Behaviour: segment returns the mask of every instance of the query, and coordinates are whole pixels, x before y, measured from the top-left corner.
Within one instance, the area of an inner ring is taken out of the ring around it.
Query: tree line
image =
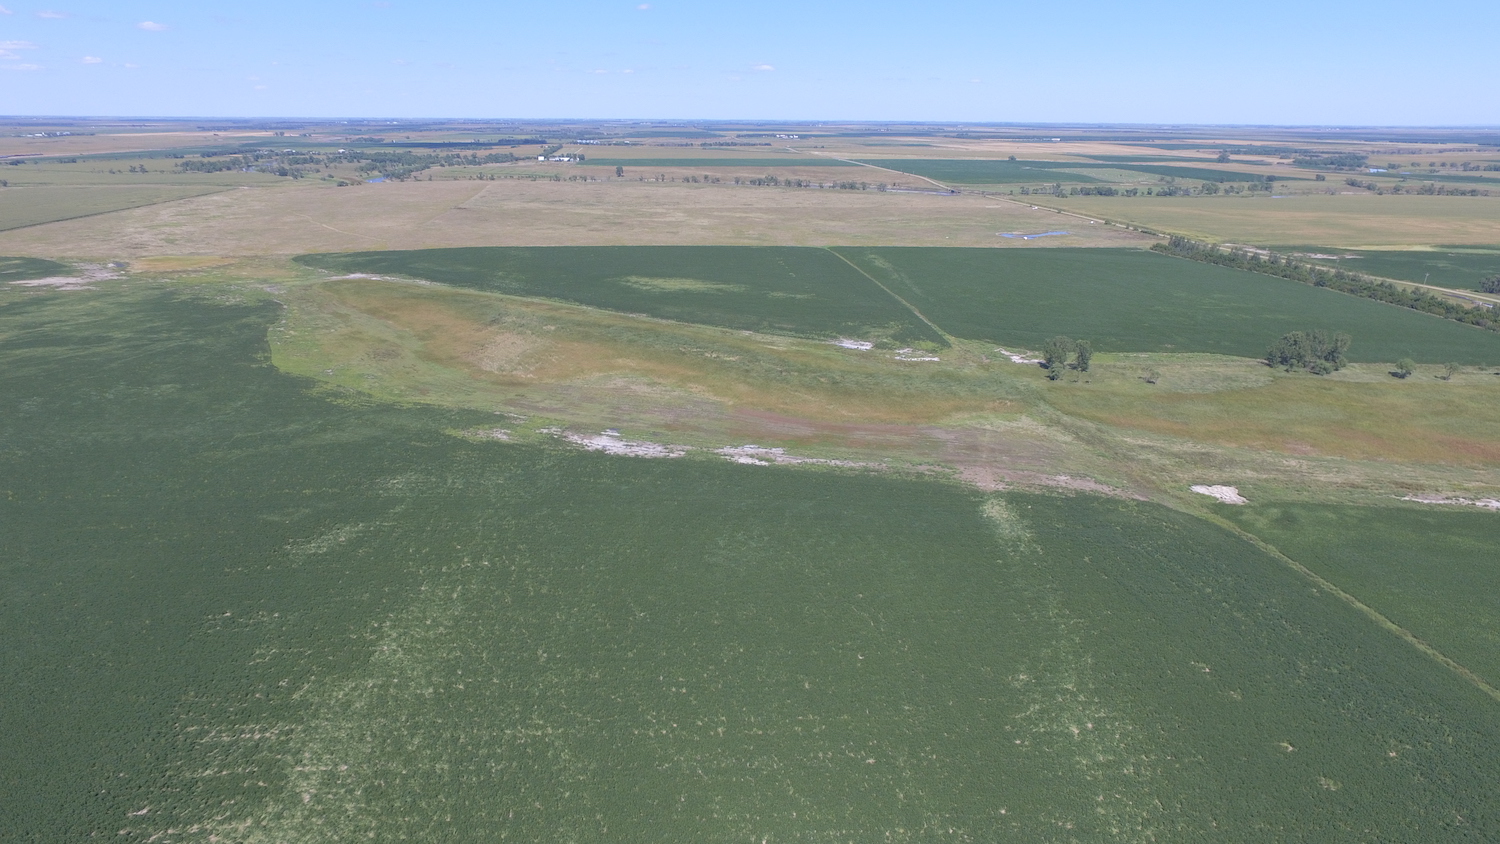
[[[1494,331],[1500,331],[1500,323],[1495,320],[1490,309],[1482,307],[1471,308],[1436,296],[1426,291],[1401,287],[1389,282],[1341,269],[1331,269],[1304,263],[1273,252],[1263,252],[1199,242],[1184,237],[1172,236],[1167,244],[1155,243],[1150,249],[1167,255],[1284,278],[1427,313]]]

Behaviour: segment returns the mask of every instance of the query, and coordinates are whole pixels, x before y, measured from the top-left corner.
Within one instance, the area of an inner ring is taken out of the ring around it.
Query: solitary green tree
[[[1092,355],[1092,350],[1090,341],[1084,340],[1078,340],[1075,344],[1075,358],[1074,367],[1081,372],[1088,372]]]
[[[623,177],[624,173],[623,166],[618,166],[618,164],[615,168],[615,175],[618,177]]]
[[[1455,362],[1449,362],[1444,365],[1444,380],[1451,381],[1452,377],[1459,372],[1461,368],[1459,364]]]
[[[1410,376],[1413,372],[1415,368],[1415,363],[1409,358],[1401,358],[1396,364],[1395,374],[1399,377],[1404,379]]]

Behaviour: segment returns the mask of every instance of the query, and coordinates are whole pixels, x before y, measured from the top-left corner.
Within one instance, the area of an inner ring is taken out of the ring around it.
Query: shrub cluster
[[[1091,341],[1083,340],[1075,340],[1060,335],[1047,340],[1042,349],[1043,365],[1048,371],[1048,380],[1059,380],[1066,368],[1072,368],[1080,372],[1088,372],[1092,355]],[[1071,365],[1068,358],[1072,358]]]
[[[1288,372],[1303,368],[1317,375],[1325,375],[1343,368],[1347,362],[1345,356],[1351,342],[1350,336],[1342,333],[1331,333],[1321,328],[1308,332],[1294,331],[1284,335],[1267,350],[1266,359],[1269,365],[1282,367]]]

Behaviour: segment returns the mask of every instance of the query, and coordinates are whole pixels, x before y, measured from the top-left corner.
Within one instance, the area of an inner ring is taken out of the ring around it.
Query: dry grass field
[[[21,137],[0,135],[0,156],[54,156],[123,153],[156,150],[168,150],[182,147],[265,141],[276,136],[270,131],[243,131],[219,133],[204,131],[143,131],[139,132],[104,132],[90,135],[82,134],[64,137]]]
[[[1434,244],[1463,245],[1492,245],[1500,243],[1500,196],[1482,197],[1455,196],[1361,195],[1299,195],[1282,199],[1233,197],[1073,197],[1063,200],[1046,199],[1053,206],[1214,241],[1253,244],[1308,243],[1344,248],[1413,247]]]
[[[0,235],[0,253],[53,257],[127,259],[166,255],[287,255],[318,251],[424,248],[481,245],[930,245],[1019,247],[1148,245],[1151,240],[1128,231],[1084,224],[1076,235],[1029,242],[998,237],[999,232],[1044,231],[1058,227],[1059,215],[976,196],[943,196],[907,193],[640,182],[541,182],[504,180],[408,182],[338,188],[326,185],[292,184],[251,188]]]

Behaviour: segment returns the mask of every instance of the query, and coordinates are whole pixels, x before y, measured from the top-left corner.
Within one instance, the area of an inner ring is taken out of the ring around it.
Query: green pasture
[[[696,168],[731,167],[749,167],[758,168],[781,167],[853,167],[858,165],[847,161],[825,158],[800,158],[778,157],[742,158],[684,157],[680,158],[623,158],[617,159],[591,158],[579,163],[583,166],[595,166],[637,168],[691,167]]]
[[[38,258],[0,256],[0,284],[8,282],[42,278],[66,276],[71,272],[70,266],[57,262]]]
[[[980,184],[1097,183],[1103,180],[1086,175],[1061,171],[1059,167],[1079,168],[1086,167],[1086,163],[1034,161],[912,159],[871,159],[862,162],[884,168],[953,184]]]
[[[1306,504],[1221,508],[1228,517],[1335,584],[1492,684],[1500,687],[1500,514],[1462,505],[1415,505],[1404,507],[1367,507]]]
[[[198,187],[179,185],[139,185],[117,186],[49,185],[0,188],[0,231],[146,206],[212,193],[225,189],[220,187]]]
[[[1482,281],[1500,275],[1500,248],[1464,247],[1437,247],[1431,250],[1354,250],[1307,246],[1274,247],[1282,253],[1308,253],[1341,256],[1337,259],[1306,258],[1307,261],[1382,277],[1459,289],[1478,290]]]
[[[1027,184],[1041,182],[1083,183],[1105,181],[1104,173],[1097,177],[1069,171],[1087,170],[1120,171],[1189,180],[1220,182],[1246,182],[1263,180],[1261,175],[1213,168],[1141,163],[1099,163],[1058,161],[962,159],[881,159],[863,161],[868,164],[947,182],[962,184]]]
[[[912,313],[831,252],[818,248],[742,247],[555,247],[551,248],[474,248],[306,255],[296,259],[305,265],[342,273],[395,274],[498,293],[546,297],[624,312],[723,327],[824,338],[840,336],[884,338],[903,344],[917,341],[944,342]]]
[[[0,630],[7,705],[0,707],[0,826],[15,840],[434,841],[835,841],[1482,842],[1500,835],[1500,707],[1472,686],[1230,532],[1155,505],[1090,497],[991,496],[939,481],[735,465],[709,458],[652,461],[459,438],[448,431],[505,423],[502,416],[379,405],[279,373],[267,363],[266,332],[279,318],[272,303],[128,284],[107,291],[0,297]]]
[[[959,337],[1037,348],[1050,337],[1060,334],[1091,340],[1097,350],[1121,352],[1206,352],[1259,358],[1273,340],[1289,331],[1322,327],[1352,335],[1351,361],[1391,362],[1406,357],[1429,363],[1455,362],[1482,365],[1500,362],[1500,334],[1388,305],[1282,279],[1191,262],[1141,250],[1054,248],[1045,249],[839,248],[840,253],[889,286],[946,332]]]

